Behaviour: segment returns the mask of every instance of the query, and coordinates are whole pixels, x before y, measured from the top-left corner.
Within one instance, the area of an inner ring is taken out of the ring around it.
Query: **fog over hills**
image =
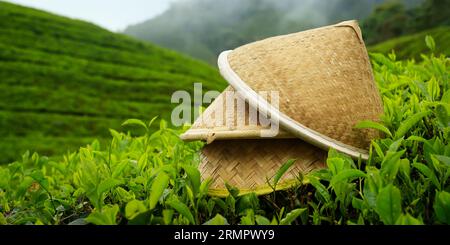
[[[139,24],[130,26],[125,30],[125,34],[148,40],[163,46],[180,51],[201,59],[214,63],[217,55],[222,50],[231,49],[248,42],[274,35],[299,31],[310,28],[335,23],[343,20],[354,19],[361,20],[368,16],[378,4],[385,2],[385,0],[301,0],[244,0],[182,0],[172,4],[171,8],[164,13],[154,18]],[[409,7],[417,5],[422,0],[402,1]]]

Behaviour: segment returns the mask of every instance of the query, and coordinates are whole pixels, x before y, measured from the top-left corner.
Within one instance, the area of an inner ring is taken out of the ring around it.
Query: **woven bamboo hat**
[[[379,136],[377,131],[367,129],[363,130],[354,128],[355,124],[363,120],[371,120],[376,121],[383,112],[382,102],[375,84],[369,60],[360,29],[356,21],[346,21],[338,24],[287,35],[279,36],[248,44],[231,51],[226,51],[220,54],[218,63],[221,74],[240,95],[252,106],[270,112],[271,118],[279,122],[280,126],[293,135],[323,149],[333,148],[356,158],[368,159],[367,151],[371,140]],[[279,108],[275,109],[263,98],[257,93],[261,91],[279,91]]]

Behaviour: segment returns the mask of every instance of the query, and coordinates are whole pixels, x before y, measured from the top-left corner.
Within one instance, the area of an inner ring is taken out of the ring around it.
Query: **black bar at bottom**
[[[450,233],[450,226],[0,226],[0,244],[7,244],[11,242],[55,242],[59,243],[70,242],[88,243],[99,242],[121,243],[142,242],[150,244],[167,241],[174,243],[214,244],[218,242],[223,242],[228,244],[232,242],[259,243],[273,243],[294,241],[298,244],[309,242],[319,243],[328,242],[403,242],[425,242],[429,245],[431,241],[442,239],[447,240]]]

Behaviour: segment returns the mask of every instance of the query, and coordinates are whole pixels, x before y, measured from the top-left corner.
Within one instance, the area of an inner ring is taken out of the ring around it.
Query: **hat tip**
[[[353,19],[354,20],[349,20],[341,22],[333,26],[340,27],[350,27],[352,28],[359,39],[361,43],[365,43],[364,42],[362,35],[362,32],[359,26],[359,24],[357,20]]]

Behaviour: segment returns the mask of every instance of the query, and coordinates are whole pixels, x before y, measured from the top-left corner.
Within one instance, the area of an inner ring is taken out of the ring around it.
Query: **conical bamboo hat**
[[[337,24],[287,35],[279,36],[248,44],[231,51],[225,51],[219,57],[219,68],[222,75],[239,94],[253,107],[263,109],[269,112],[272,120],[276,119],[282,128],[291,134],[323,149],[334,148],[353,157],[367,159],[367,150],[372,139],[379,137],[379,133],[373,130],[354,129],[355,124],[363,120],[372,120],[377,121],[383,110],[381,98],[375,84],[367,52],[362,38],[361,31],[356,21],[347,21]],[[276,110],[263,98],[258,94],[262,91],[279,91],[279,106]]]

